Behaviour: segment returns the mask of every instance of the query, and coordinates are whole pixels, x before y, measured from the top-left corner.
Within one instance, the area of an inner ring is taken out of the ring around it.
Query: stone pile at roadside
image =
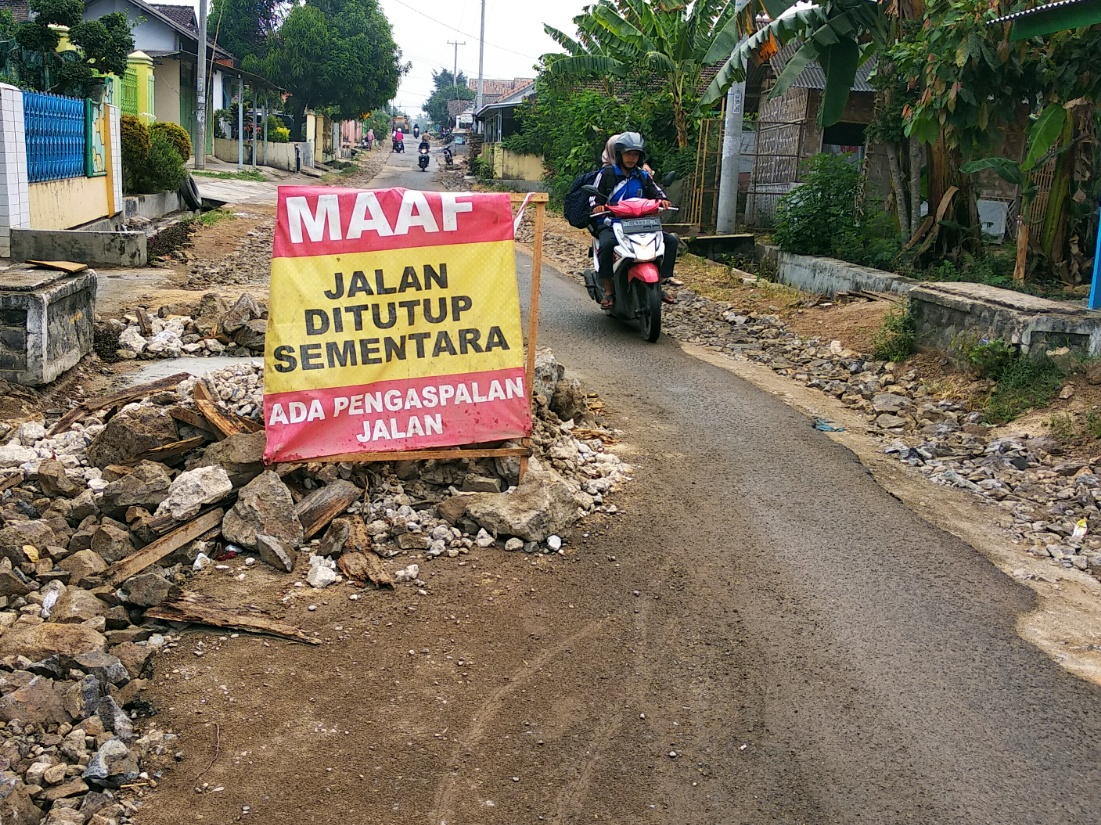
[[[1011,536],[1035,555],[1050,557],[1061,566],[1101,573],[1101,457],[1088,461],[1063,459],[1061,446],[1051,438],[1022,438],[994,436],[994,428],[981,422],[981,413],[960,402],[934,397],[913,371],[902,365],[875,360],[842,347],[840,342],[799,338],[777,316],[747,312],[682,290],[678,304],[667,310],[665,330],[679,339],[752,361],[833,397],[865,416],[869,431],[886,439],[885,451],[916,468],[938,484],[966,489],[1012,516],[1015,526]]]
[[[232,253],[217,261],[202,261],[192,265],[185,288],[195,290],[231,284],[245,284],[265,281],[270,273],[274,233],[274,221],[261,224],[247,233]]]
[[[117,337],[118,345],[113,356],[120,360],[141,359],[145,360],[224,355],[247,357],[263,354],[267,325],[267,309],[248,293],[243,293],[232,304],[220,295],[212,292],[203,295],[199,303],[179,303],[162,306],[153,317],[140,307],[120,319],[111,319],[103,323]]]
[[[243,555],[284,574],[294,572],[315,587],[424,587],[419,578],[423,566],[492,547],[535,553],[559,553],[574,521],[595,509],[615,510],[603,498],[630,470],[604,447],[613,436],[594,422],[580,386],[544,351],[539,354],[535,386],[534,457],[522,482],[518,458],[371,464],[305,464],[264,469],[261,368],[246,362],[201,379],[174,377],[76,406],[58,421],[0,424],[0,552],[0,823],[128,823],[132,810],[121,791],[156,783],[144,769],[147,756],[173,753],[173,737],[138,722],[150,709],[141,698],[157,651],[176,644],[171,632],[182,623],[200,623],[315,642],[297,628],[189,590],[192,577],[230,557]]]

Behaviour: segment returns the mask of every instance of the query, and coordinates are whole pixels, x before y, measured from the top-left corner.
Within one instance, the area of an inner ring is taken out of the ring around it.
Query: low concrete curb
[[[147,237],[143,232],[13,229],[11,233],[11,256],[14,261],[39,260],[67,260],[94,265],[120,267],[135,267],[144,266],[148,260]]]

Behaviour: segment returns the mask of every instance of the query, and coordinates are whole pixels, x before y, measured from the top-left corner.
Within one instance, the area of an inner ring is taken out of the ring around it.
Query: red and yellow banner
[[[266,462],[293,461],[348,453],[398,451],[489,442],[531,435],[531,422],[513,247],[513,220],[509,195],[402,190],[355,190],[312,187],[280,187],[266,340],[264,418],[267,435]]]

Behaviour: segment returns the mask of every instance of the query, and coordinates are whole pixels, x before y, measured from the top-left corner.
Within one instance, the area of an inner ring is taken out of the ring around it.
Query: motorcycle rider
[[[429,137],[426,131],[421,137],[421,141],[418,147],[418,156],[422,152],[430,152],[430,146]]]
[[[403,145],[404,137],[401,129],[397,128],[394,132],[393,137],[393,150],[399,152],[403,151]]]
[[[603,166],[594,183],[603,197],[591,196],[590,201],[591,211],[598,215],[591,223],[590,229],[597,238],[599,276],[605,293],[600,307],[610,309],[614,304],[613,271],[613,258],[615,238],[611,219],[598,216],[607,210],[605,205],[629,198],[644,197],[660,201],[663,209],[671,205],[666,194],[643,167],[646,148],[644,139],[638,132],[626,132],[616,137],[613,147],[614,164]],[[666,248],[661,268],[661,280],[666,281],[671,277],[678,244],[676,237],[668,233],[663,233]],[[675,299],[663,294],[663,300],[671,304]]]
[[[414,138],[420,137],[420,130],[419,123],[415,123],[413,130],[413,134]]]

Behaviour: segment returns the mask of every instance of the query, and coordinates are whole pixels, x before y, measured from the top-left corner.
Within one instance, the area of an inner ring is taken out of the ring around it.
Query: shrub
[[[916,325],[908,306],[891,311],[884,317],[883,326],[872,338],[872,354],[875,359],[902,363],[915,352]]]
[[[181,159],[186,162],[191,157],[193,149],[191,138],[187,131],[180,125],[169,122],[156,122],[151,125],[150,130],[151,135],[162,134],[168,139],[181,155]]]
[[[983,417],[986,422],[996,424],[1009,422],[1028,410],[1045,406],[1056,396],[1063,384],[1063,374],[1047,359],[1022,358],[1017,357],[1002,373],[986,404]]]
[[[275,127],[269,127],[268,138],[269,142],[276,143],[290,143],[290,130],[284,126],[280,125]]]
[[[143,171],[138,183],[139,191],[149,193],[164,191],[175,191],[179,188],[187,173],[176,146],[163,131],[152,132],[150,150],[143,166]]]
[[[834,253],[837,239],[851,234],[856,224],[855,205],[860,176],[859,168],[847,157],[820,153],[808,162],[802,183],[780,199],[774,240],[784,250],[798,254],[817,255],[830,255]]]
[[[120,137],[122,158],[123,186],[126,192],[133,192],[144,172],[145,163],[150,151],[151,144],[150,131],[143,122],[136,117],[124,114],[121,118],[121,133]]]
[[[998,380],[1010,369],[1019,357],[1019,352],[1017,348],[999,338],[991,340],[982,339],[968,350],[966,354],[969,362],[980,377]]]

